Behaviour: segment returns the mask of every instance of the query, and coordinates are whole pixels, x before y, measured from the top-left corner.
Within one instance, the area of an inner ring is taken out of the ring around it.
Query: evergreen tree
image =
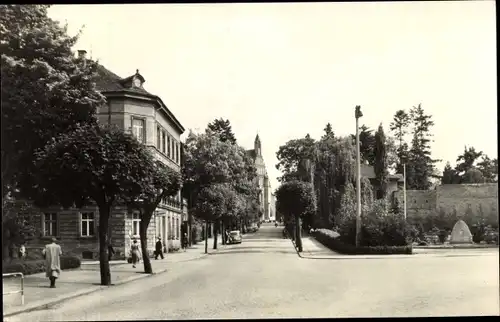
[[[410,124],[410,116],[406,111],[402,110],[398,110],[395,114],[393,118],[393,122],[390,123],[390,130],[394,132],[394,136],[399,143],[399,145],[397,149],[397,153],[399,161],[396,167],[396,173],[403,173],[403,164],[407,161],[408,157],[408,145],[405,141],[405,135],[408,134],[408,128]]]
[[[236,139],[234,134],[229,120],[224,120],[223,118],[219,118],[208,124],[208,129],[218,134],[222,142],[228,142],[232,144],[236,144]]]
[[[443,174],[441,178],[441,184],[453,184],[460,183],[460,179],[457,174],[456,172],[451,166],[449,162],[448,161],[443,171]]]
[[[412,131],[412,146],[409,152],[409,158],[407,168],[407,183],[409,189],[422,190],[426,190],[430,188],[431,184],[430,178],[436,177],[434,164],[439,161],[431,158],[430,144],[432,135],[430,132],[431,128],[434,124],[432,116],[426,114],[420,104],[416,107],[413,107],[410,111],[410,116],[413,124]]]
[[[377,182],[376,195],[377,199],[381,199],[385,198],[387,193],[388,171],[387,161],[386,144],[385,134],[383,128],[381,123],[375,135],[375,150],[374,148],[375,159],[374,170]]]

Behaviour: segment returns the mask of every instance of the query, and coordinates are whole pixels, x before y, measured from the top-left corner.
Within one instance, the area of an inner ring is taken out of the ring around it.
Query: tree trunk
[[[295,241],[299,252],[301,252],[303,251],[302,247],[301,232],[301,226],[300,217],[297,215],[295,218],[295,222],[296,222],[295,226],[296,230],[296,241]]]
[[[153,272],[150,259],[148,252],[147,245],[147,231],[153,212],[149,212],[151,213],[143,213],[141,217],[140,225],[139,230],[140,234],[140,238],[142,258],[144,266],[144,272],[147,274],[153,274]]]
[[[225,229],[228,227],[225,227],[224,220],[222,220],[221,223],[221,230],[222,234],[221,235],[222,241],[222,245],[223,245],[227,244],[224,242],[226,242],[225,237]]]
[[[218,220],[216,221],[215,221],[213,230],[214,240],[213,249],[216,250],[217,248],[217,241],[218,227],[220,223]]]
[[[205,225],[204,237],[205,241],[205,254],[209,253],[208,252],[208,231],[209,227],[208,220],[206,220]]]
[[[110,209],[111,209],[110,205],[106,205],[102,206],[99,206],[99,257],[100,265],[101,285],[107,286],[111,285],[111,276],[109,263],[108,258],[108,242],[109,244],[108,236]]]

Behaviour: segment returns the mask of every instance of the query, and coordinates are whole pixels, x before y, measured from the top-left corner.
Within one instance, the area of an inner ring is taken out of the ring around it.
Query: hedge
[[[45,272],[45,260],[22,260],[16,259],[9,263],[3,263],[2,268],[2,273],[9,273],[20,272],[26,275],[36,274],[38,273]],[[62,270],[79,268],[81,264],[81,260],[77,257],[73,256],[63,256],[60,258],[61,264],[61,268]]]
[[[322,231],[317,231],[312,234],[316,239],[325,246],[332,250],[342,254],[353,255],[359,255],[382,254],[412,254],[412,246],[365,246],[357,247],[353,245],[342,242],[339,238],[334,238]]]

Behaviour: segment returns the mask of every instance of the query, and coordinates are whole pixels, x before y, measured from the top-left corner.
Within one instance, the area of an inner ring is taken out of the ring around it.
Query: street
[[[499,283],[498,248],[485,255],[457,257],[433,257],[397,258],[393,256],[379,259],[328,260],[302,259],[297,256],[290,240],[281,238],[282,227],[275,228],[272,224],[264,224],[257,233],[244,236],[242,244],[229,245],[212,255],[198,260],[174,264],[168,272],[80,297],[50,308],[9,317],[5,321],[42,321],[164,319],[228,318],[327,317],[394,317],[499,315]]]

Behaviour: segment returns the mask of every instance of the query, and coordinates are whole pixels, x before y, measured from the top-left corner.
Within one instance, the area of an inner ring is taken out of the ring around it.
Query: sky
[[[240,145],[251,150],[257,132],[261,138],[263,154],[273,190],[277,187],[276,150],[289,140],[309,134],[318,140],[329,121],[337,136],[355,133],[354,107],[360,105],[364,115],[359,121],[375,130],[381,122],[387,134],[394,112],[421,104],[427,114],[431,114],[435,123],[433,129],[432,157],[444,160],[436,166],[441,170],[448,160],[454,167],[457,156],[463,152],[465,145],[474,147],[493,157],[497,157],[496,9],[494,1],[426,2],[390,2],[215,4],[55,5],[48,12],[52,18],[68,25],[70,35],[85,27],[75,50],[86,49],[91,57],[122,77],[129,77],[138,69],[146,81],[143,88],[160,97],[186,129],[203,131],[208,123],[217,118],[229,119]]]

